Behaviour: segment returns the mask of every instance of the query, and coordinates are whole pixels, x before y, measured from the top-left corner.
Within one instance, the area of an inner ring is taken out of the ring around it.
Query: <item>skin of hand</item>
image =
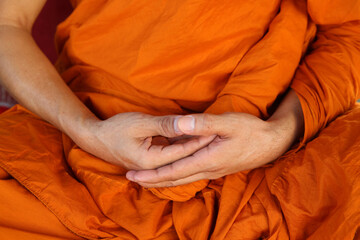
[[[205,114],[197,114],[183,117],[178,120],[177,126],[183,134],[202,136],[210,136],[215,134],[216,136],[210,144],[191,155],[183,158],[172,163],[153,170],[134,171],[130,171],[126,174],[128,179],[136,182],[145,187],[165,187],[181,185],[203,179],[215,179],[223,176],[241,171],[259,167],[276,159],[284,153],[303,132],[303,117],[300,103],[295,93],[291,90],[284,99],[281,104],[271,118],[265,121],[246,113],[227,113],[219,115]]]
[[[209,144],[216,136],[205,136],[193,137],[185,141],[178,136],[183,134],[175,130],[174,126],[177,122],[180,116],[153,116],[141,113],[132,112],[118,114],[106,120],[92,120],[86,123],[89,135],[78,139],[77,144],[84,150],[110,163],[124,167],[127,169],[154,169],[190,155]]]

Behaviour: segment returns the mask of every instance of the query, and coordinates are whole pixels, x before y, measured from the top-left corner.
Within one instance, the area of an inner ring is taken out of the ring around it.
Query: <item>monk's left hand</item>
[[[279,125],[277,121],[264,121],[252,115],[243,113],[227,113],[222,115],[204,114],[198,114],[181,117],[178,122],[178,129],[187,135],[207,136],[216,135],[216,137],[210,144],[194,153],[193,155],[183,158],[165,166],[152,170],[130,171],[126,174],[128,179],[136,182],[145,187],[164,187],[181,185],[203,179],[215,179],[230,174],[245,170],[256,168],[274,160],[283,154],[292,144],[293,138],[286,127]]]

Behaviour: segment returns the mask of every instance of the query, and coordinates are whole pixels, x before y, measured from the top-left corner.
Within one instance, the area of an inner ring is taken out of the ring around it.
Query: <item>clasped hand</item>
[[[81,147],[85,150],[106,161],[130,169],[125,176],[130,180],[136,182],[145,187],[164,187],[180,185],[203,179],[214,179],[244,170],[253,169],[274,160],[286,151],[290,144],[286,140],[285,134],[271,122],[262,120],[249,114],[241,113],[228,113],[219,115],[207,114],[197,114],[185,116],[152,116],[140,113],[122,113],[106,120],[97,122],[92,125],[93,138]]]

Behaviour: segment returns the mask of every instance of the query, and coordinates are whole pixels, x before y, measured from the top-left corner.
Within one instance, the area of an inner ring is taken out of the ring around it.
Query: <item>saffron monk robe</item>
[[[57,28],[56,41],[60,56],[54,69],[30,37],[31,26],[46,0],[0,0],[0,81],[20,104],[0,115],[0,239],[259,239],[359,239],[360,212],[360,106],[355,104],[360,88],[360,0],[273,0],[239,1],[180,0],[138,1],[73,0],[74,12]]]

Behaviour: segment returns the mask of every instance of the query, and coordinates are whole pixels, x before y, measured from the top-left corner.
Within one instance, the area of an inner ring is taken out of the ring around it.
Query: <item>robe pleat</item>
[[[137,1],[73,0],[74,12],[58,27],[56,41],[60,55],[56,66],[63,79],[88,108],[102,120],[122,112],[142,112],[155,115],[175,114],[241,112],[250,113],[265,120],[272,114],[288,89],[292,88],[299,97],[304,114],[305,131],[301,140],[276,161],[251,171],[244,171],[214,180],[203,180],[181,186],[166,188],[144,188],[125,179],[126,169],[106,162],[80,149],[70,138],[19,104],[0,115],[0,239],[262,239],[354,239],[360,228],[360,105],[355,103],[360,96],[360,1],[276,0],[240,1],[179,0]]]

